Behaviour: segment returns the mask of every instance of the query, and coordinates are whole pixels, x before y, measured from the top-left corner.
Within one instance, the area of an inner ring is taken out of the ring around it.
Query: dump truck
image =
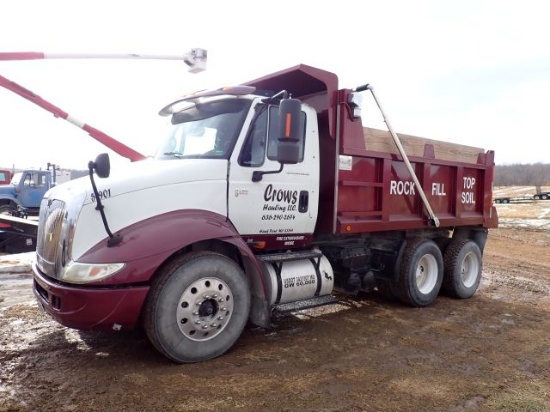
[[[482,276],[483,252],[489,229],[499,226],[492,196],[494,151],[395,133],[371,85],[339,89],[337,74],[302,64],[232,87],[214,88],[179,97],[158,111],[171,120],[171,128],[154,157],[134,161],[112,173],[108,154],[101,154],[88,163],[89,175],[54,188],[45,195],[40,208],[36,261],[33,267],[33,286],[38,305],[60,324],[74,329],[123,331],[142,326],[155,349],[175,363],[201,362],[220,356],[233,346],[248,323],[270,329],[273,313],[298,311],[373,292],[411,307],[428,307],[443,293],[462,300],[474,296]],[[388,131],[364,127],[361,98],[370,91],[387,125]]]
[[[12,171],[8,169],[0,169],[0,185],[6,185],[10,184],[12,176]]]

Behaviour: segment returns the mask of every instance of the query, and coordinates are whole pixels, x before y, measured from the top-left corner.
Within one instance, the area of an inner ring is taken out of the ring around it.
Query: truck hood
[[[170,186],[190,182],[196,182],[221,179],[219,178],[227,174],[228,161],[221,159],[187,159],[165,160],[145,159],[121,167],[113,168],[108,178],[101,178],[94,176],[95,182],[100,195],[104,194],[109,197],[114,197],[155,187]],[[59,185],[46,192],[45,198],[54,198],[65,201],[84,192],[86,193],[84,204],[95,203],[95,198],[89,176],[85,176]]]
[[[103,204],[106,217],[112,232],[116,233],[138,222],[144,222],[156,216],[178,210],[199,209],[206,210],[222,215],[226,215],[226,204],[228,160],[222,159],[193,159],[161,160],[147,159],[118,168],[113,168],[108,178],[93,177]],[[47,223],[49,212],[45,211],[56,207],[61,200],[65,226],[74,227],[66,232],[74,234],[74,243],[69,238],[69,244],[73,244],[72,249],[72,258],[76,259],[107,236],[96,207],[97,201],[89,177],[84,177],[56,186],[46,193],[42,204],[41,221]]]

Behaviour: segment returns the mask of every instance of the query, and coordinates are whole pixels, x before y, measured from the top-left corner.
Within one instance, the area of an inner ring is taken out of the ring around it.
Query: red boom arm
[[[0,86],[1,86],[17,94],[44,109],[50,112],[56,117],[61,118],[86,131],[95,139],[120,155],[134,161],[140,160],[145,158],[145,156],[127,146],[97,129],[71,116],[67,113],[29,90],[10,80],[0,75]]]
[[[189,67],[190,73],[197,73],[205,70],[206,66],[207,53],[205,49],[190,49],[192,50],[182,56],[168,55],[121,54],[57,54],[37,52],[0,52],[0,61],[21,60],[56,59],[95,59],[99,58],[114,59],[143,59],[166,60],[183,60]],[[146,157],[120,142],[97,129],[71,116],[59,108],[29,90],[10,80],[0,75],[0,86],[5,88],[17,94],[44,109],[52,113],[55,117],[59,117],[88,132],[90,136],[122,156],[134,161],[140,160]]]

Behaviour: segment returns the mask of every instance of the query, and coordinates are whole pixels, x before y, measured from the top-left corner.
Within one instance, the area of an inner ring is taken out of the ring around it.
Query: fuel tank
[[[328,295],[332,293],[334,284],[334,274],[330,263],[326,257],[322,255],[320,256],[303,259],[278,261],[268,261],[260,260],[264,272],[269,280],[269,304],[291,303],[316,297]]]

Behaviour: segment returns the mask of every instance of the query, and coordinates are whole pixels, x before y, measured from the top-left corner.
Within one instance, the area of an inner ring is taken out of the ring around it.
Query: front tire
[[[445,271],[443,284],[442,288],[445,293],[456,298],[465,299],[469,298],[475,294],[480,283],[482,272],[482,254],[477,244],[473,240],[464,239],[450,245],[445,252],[444,260],[445,264]]]
[[[416,307],[422,307],[430,305],[436,298],[440,290],[443,279],[443,259],[441,251],[434,241],[427,239],[420,239],[413,242],[405,248],[398,281],[396,284],[395,291],[399,299],[405,304]]]
[[[251,300],[249,285],[244,273],[234,261],[221,254],[209,252],[199,252],[188,254],[176,260],[163,269],[159,276],[154,280],[146,303],[144,315],[144,327],[150,341],[159,352],[176,363],[190,363],[203,361],[217,357],[229,350],[240,336],[247,322],[250,310]]]
[[[0,215],[13,215],[14,213],[17,209],[10,205],[1,205],[0,208]]]

